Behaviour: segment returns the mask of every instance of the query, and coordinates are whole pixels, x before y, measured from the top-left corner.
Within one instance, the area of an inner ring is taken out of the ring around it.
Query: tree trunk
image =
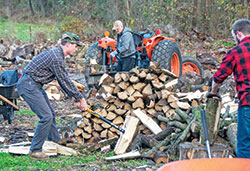
[[[33,16],[35,15],[32,4],[32,0],[29,0],[29,5],[32,17]]]
[[[244,0],[244,5],[245,13],[245,17],[246,19],[250,19],[249,14],[249,13],[248,9],[249,11],[248,6],[248,0]]]
[[[193,5],[193,11],[192,24],[192,28],[195,28],[197,23],[197,12],[198,4],[198,0],[194,0]]]

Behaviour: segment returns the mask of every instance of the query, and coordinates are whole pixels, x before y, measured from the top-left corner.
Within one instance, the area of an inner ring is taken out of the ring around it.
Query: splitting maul
[[[125,130],[114,124],[110,121],[105,118],[99,114],[95,112],[88,108],[87,107],[87,112],[88,112],[98,118],[102,120],[115,128],[124,134],[125,132]]]

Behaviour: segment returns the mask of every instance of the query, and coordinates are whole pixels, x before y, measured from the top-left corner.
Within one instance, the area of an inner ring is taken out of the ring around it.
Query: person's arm
[[[213,94],[217,94],[218,92],[219,87],[224,80],[230,75],[231,75],[235,66],[235,60],[231,50],[225,55],[225,57],[223,59],[219,69],[217,71],[213,76],[212,83],[212,87],[210,93]]]
[[[55,75],[58,82],[61,87],[69,97],[74,97],[74,102],[75,106],[84,111],[86,110],[87,106],[86,102],[82,94],[78,91],[76,87],[72,81],[69,77],[67,72],[65,68],[64,62],[60,60],[54,60],[51,67],[52,69],[52,71]],[[78,103],[79,101],[79,105]]]
[[[212,83],[212,87],[210,93],[213,94],[217,94],[219,87],[221,84],[217,84],[216,81],[215,83],[213,79]]]

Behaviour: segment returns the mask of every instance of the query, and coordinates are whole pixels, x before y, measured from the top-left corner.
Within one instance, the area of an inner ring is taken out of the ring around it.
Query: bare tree
[[[192,28],[195,28],[197,23],[197,12],[198,4],[198,0],[194,0],[193,3],[193,11],[192,16],[193,14],[192,21]]]
[[[29,5],[32,17],[33,16],[35,15],[33,8],[32,1],[33,0],[29,0]]]
[[[248,4],[248,0],[244,0],[245,16],[245,18],[246,18],[250,19],[249,12]]]

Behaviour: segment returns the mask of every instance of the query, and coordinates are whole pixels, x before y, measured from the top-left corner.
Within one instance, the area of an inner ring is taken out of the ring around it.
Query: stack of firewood
[[[157,131],[147,128],[145,124],[140,123],[138,127],[139,134],[140,133],[149,135],[166,129],[168,125],[177,126],[182,130],[186,127],[185,123],[177,122],[182,119],[174,110],[179,109],[186,111],[191,108],[191,105],[198,104],[198,99],[202,99],[205,94],[199,92],[190,94],[188,93],[175,93],[175,86],[177,83],[177,78],[175,75],[164,69],[160,69],[158,63],[151,63],[149,69],[141,69],[135,68],[128,72],[124,72],[116,73],[114,77],[104,74],[100,80],[99,84],[100,88],[98,92],[100,98],[98,99],[94,98],[88,99],[88,104],[98,113],[115,124],[121,127],[127,115],[133,115],[133,111],[137,109],[141,109],[143,113],[154,120],[159,126],[159,128],[153,128],[159,131]],[[82,142],[92,142],[98,138],[102,139],[111,138],[120,134],[121,133],[110,125],[86,112],[84,112],[82,120],[77,123],[78,127],[74,132],[77,137],[79,143]],[[164,118],[171,121],[171,122],[164,121]]]

